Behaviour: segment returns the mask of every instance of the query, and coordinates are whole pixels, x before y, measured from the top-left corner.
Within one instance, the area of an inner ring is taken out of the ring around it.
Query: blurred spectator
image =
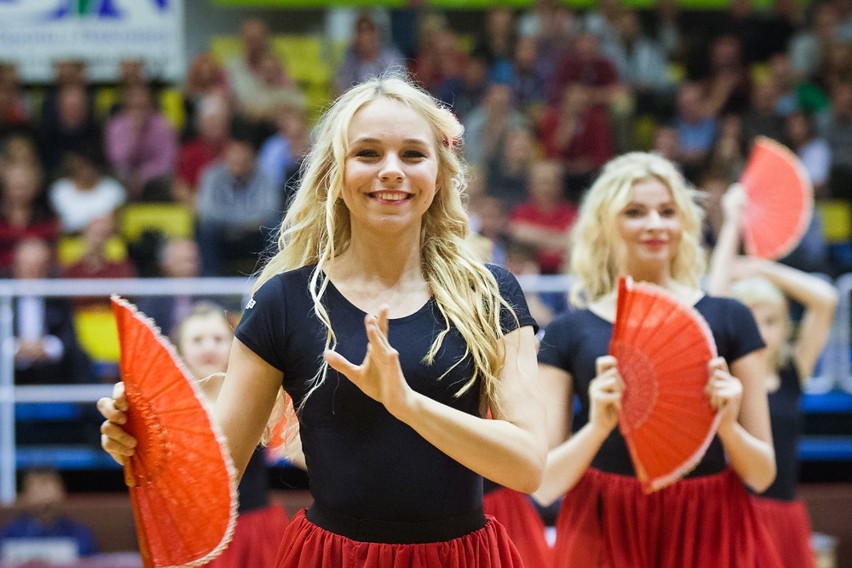
[[[473,109],[480,105],[484,99],[489,85],[488,66],[485,56],[473,54],[467,58],[461,75],[449,77],[438,86],[434,94],[441,101],[451,108],[460,121],[464,122]]]
[[[751,105],[742,115],[742,143],[749,148],[756,136],[766,136],[780,142],[784,137],[784,118],[777,110],[778,94],[773,83],[764,81],[754,85],[752,89]]]
[[[42,184],[41,175],[36,165],[21,161],[17,161],[6,165],[0,172],[2,176],[2,194],[0,194],[0,270],[6,272],[12,264],[14,247],[21,241],[30,238],[40,239],[52,243],[56,241],[58,234],[58,222],[41,197]]]
[[[852,41],[852,3],[847,0],[829,0],[832,5],[834,6],[837,13],[838,23],[838,39],[845,42]]]
[[[109,214],[92,219],[84,228],[82,234],[84,245],[82,256],[75,262],[64,269],[61,277],[68,278],[91,279],[102,278],[136,278],[136,271],[134,265],[128,258],[116,259],[109,259],[107,252],[107,245],[110,239],[116,236],[116,220],[114,214]],[[75,297],[72,301],[75,308],[82,308],[96,306],[109,310],[110,304],[108,297]]]
[[[261,56],[256,75],[256,83],[251,96],[241,102],[241,114],[246,120],[257,125],[262,133],[273,129],[275,107],[283,102],[293,101],[297,104],[304,102],[304,96],[299,90],[294,82],[287,76],[282,60],[272,52],[267,52]]]
[[[491,257],[489,261],[501,265],[505,265],[505,245],[508,238],[508,213],[506,203],[500,198],[486,195],[477,201],[476,208],[471,210],[471,217],[475,219],[476,231],[479,235],[489,240],[491,244]]]
[[[654,31],[652,35],[664,51],[666,59],[673,62],[681,62],[685,49],[679,4],[677,0],[659,0],[656,4],[656,9],[654,21]]]
[[[489,8],[485,14],[485,24],[481,34],[476,39],[472,52],[484,57],[489,67],[493,68],[500,65],[509,65],[513,57],[517,37],[515,27],[514,13],[510,7],[501,5],[496,5]]]
[[[827,58],[832,44],[836,41],[838,25],[838,15],[833,3],[821,3],[814,6],[811,22],[805,27],[796,32],[790,41],[788,50],[793,70],[799,80],[814,79]]]
[[[201,274],[201,263],[199,247],[195,240],[188,239],[173,239],[163,243],[159,253],[159,276],[165,278],[198,278]],[[137,303],[138,309],[153,319],[157,326],[167,335],[172,335],[175,329],[175,325],[184,319],[191,313],[194,303],[205,298],[185,295],[176,296],[142,296]]]
[[[551,103],[556,104],[562,100],[562,95],[569,84],[580,82],[591,89],[592,103],[606,108],[619,94],[623,94],[624,90],[620,82],[616,68],[610,59],[601,54],[598,37],[587,31],[578,35],[574,41],[574,49],[564,56],[558,63],[548,89],[548,97]]]
[[[49,203],[59,220],[61,231],[65,233],[79,233],[94,219],[112,213],[126,201],[126,191],[119,182],[103,173],[103,163],[98,150],[91,148],[81,148],[66,155],[66,166],[67,176],[58,179],[51,184],[48,190]]]
[[[611,130],[605,109],[599,105],[593,105],[591,90],[582,83],[574,83],[567,86],[560,104],[549,109],[542,120],[540,127],[540,138],[544,157],[562,163],[569,188],[581,191],[589,185],[598,169],[613,156],[613,148]],[[576,201],[580,195],[571,195],[572,200]]]
[[[505,245],[505,268],[517,276],[536,276],[541,274],[536,247],[524,242],[509,237]],[[567,298],[565,293],[553,292],[537,293],[528,291],[525,295],[528,305],[531,314],[540,327],[545,327],[555,316],[567,309]]]
[[[405,66],[404,57],[394,45],[383,45],[381,34],[377,25],[371,16],[367,13],[362,13],[357,18],[354,29],[354,36],[346,51],[343,62],[337,71],[334,81],[334,89],[338,95],[350,87],[372,76],[377,76],[393,69],[403,70]]]
[[[208,276],[238,275],[252,272],[258,254],[266,248],[266,233],[269,228],[277,227],[281,219],[282,205],[280,188],[257,167],[256,150],[251,140],[235,134],[228,145],[222,162],[210,166],[201,177],[198,194],[196,233],[201,253],[203,275]]]
[[[610,56],[618,42],[618,31],[619,21],[625,8],[620,0],[599,0],[583,17],[583,29],[597,37],[601,53]]]
[[[830,146],[832,150],[831,175],[831,196],[837,198],[852,200],[852,79],[836,84],[831,91],[831,110],[827,117],[826,122],[820,133]]]
[[[538,42],[532,37],[521,37],[516,42],[513,62],[512,85],[512,94],[514,106],[530,118],[533,123],[537,122],[542,115],[547,99],[547,73],[539,63],[538,52]]]
[[[412,74],[422,86],[432,93],[436,93],[439,86],[451,77],[457,77],[461,75],[465,61],[465,56],[458,46],[458,41],[455,33],[447,27],[446,20],[443,16],[430,16],[424,20],[421,32],[418,50],[410,68]]]
[[[13,314],[15,335],[12,339],[15,356],[15,380],[17,384],[52,384],[87,381],[91,367],[90,361],[78,344],[70,304],[63,298],[46,298],[38,296],[18,296],[15,302]],[[27,237],[15,246],[11,273],[13,278],[20,280],[45,279],[55,274],[54,250],[44,241]]]
[[[197,107],[196,122],[197,137],[181,145],[179,150],[177,171],[172,191],[172,196],[174,200],[195,210],[198,185],[204,169],[214,162],[222,158],[230,136],[231,114],[227,103],[221,95],[210,95],[200,101]]]
[[[29,119],[18,79],[16,67],[10,64],[3,64],[0,68],[0,136],[13,132],[29,129]]]
[[[696,185],[702,192],[702,203],[705,211],[704,226],[702,231],[705,247],[709,254],[715,246],[718,236],[724,221],[724,211],[722,205],[722,197],[736,178],[732,178],[728,172],[717,169],[709,168],[702,171],[699,176]]]
[[[589,32],[584,32],[576,37],[573,51],[568,53],[558,64],[548,90],[551,104],[559,104],[565,91],[570,84],[579,83],[588,88],[588,97],[591,105],[600,107],[606,111],[609,118],[612,144],[616,151],[626,151],[632,147],[632,123],[633,103],[631,93],[621,81],[613,62],[600,51],[598,37]]]
[[[732,179],[739,179],[746,163],[747,148],[743,143],[743,124],[740,115],[730,114],[721,118],[719,122],[719,129],[707,162],[707,167],[725,172]],[[690,181],[695,181],[694,170],[686,166],[684,173]]]
[[[539,268],[543,274],[560,274],[566,265],[569,244],[568,235],[577,215],[577,207],[565,199],[563,188],[563,171],[561,165],[554,161],[541,161],[534,164],[531,169],[527,200],[510,212],[509,233],[514,239],[533,246],[537,253]]]
[[[820,200],[829,197],[828,186],[832,160],[832,150],[827,141],[823,138],[817,135],[812,116],[804,111],[796,111],[786,116],[785,131],[785,142],[799,157],[813,185],[815,197]]]
[[[617,41],[612,45],[613,50],[610,54],[612,60],[622,81],[631,89],[638,114],[649,114],[659,117],[665,116],[670,113],[673,106],[674,85],[669,77],[667,57],[664,48],[656,41],[643,32],[638,13],[634,10],[624,10],[617,21]]]
[[[704,77],[705,91],[705,104],[708,108],[708,112],[715,115],[735,113],[739,114],[747,109],[751,101],[751,73],[750,68],[744,59],[741,41],[737,36],[727,34],[719,37],[711,42],[709,52],[709,58],[710,67],[708,75]]]
[[[178,144],[176,132],[166,118],[153,104],[151,91],[146,85],[142,84],[128,87],[122,110],[107,122],[105,129],[105,149],[110,162],[119,179],[126,187],[131,201],[171,201],[171,179],[177,162]]]
[[[273,55],[267,25],[260,18],[251,18],[244,21],[241,26],[242,53],[226,61],[225,66],[227,73],[227,79],[240,109],[250,108],[257,91],[269,84],[280,86],[292,86],[292,80],[287,74],[283,64],[277,60],[270,60],[268,56]]]
[[[60,513],[60,506],[66,498],[65,485],[58,471],[50,467],[31,468],[24,473],[21,484],[21,489],[16,502],[22,509],[22,513],[0,529],[0,551],[6,546],[13,547],[16,540],[43,539],[45,546],[58,539],[69,539],[76,546],[76,552],[67,560],[73,562],[78,557],[92,556],[98,552],[97,544],[93,533],[89,527]],[[39,560],[53,565],[49,556],[40,557],[35,551],[25,563],[28,567],[34,563],[40,565]]]
[[[87,111],[87,116],[94,117],[95,108],[94,104],[95,94],[95,89],[87,79],[86,65],[85,61],[77,59],[63,59],[53,62],[54,74],[53,81],[45,86],[44,98],[41,106],[40,119],[43,124],[53,124],[59,120],[60,112],[59,93],[67,86],[83,87],[86,91]]]
[[[553,74],[556,64],[570,49],[574,36],[580,31],[580,20],[574,16],[569,7],[554,0],[535,0],[532,9],[527,11],[520,15],[517,26],[519,38],[532,38],[536,43],[537,65],[543,75],[548,78]]]
[[[55,121],[42,121],[39,128],[38,137],[42,162],[48,179],[53,179],[59,175],[59,169],[66,152],[82,147],[102,147],[102,138],[100,126],[96,123],[91,112],[92,103],[85,87],[78,84],[69,84],[59,89],[57,96],[57,116]]]
[[[525,201],[530,167],[536,156],[535,142],[533,133],[527,128],[512,129],[507,133],[506,142],[499,154],[495,154],[487,163],[487,182],[486,189],[488,194],[500,198],[510,207]]]
[[[679,159],[680,143],[677,129],[673,126],[665,124],[661,124],[655,129],[653,145],[652,148],[654,152],[674,163],[677,164]]]
[[[286,207],[299,184],[302,161],[311,148],[310,132],[311,131],[303,105],[287,103],[283,103],[277,106],[276,117],[277,132],[270,137],[263,143],[258,158],[258,169],[267,176],[282,193],[282,204]]]
[[[480,105],[473,109],[465,119],[463,124],[465,128],[464,152],[466,160],[470,163],[485,167],[489,160],[501,154],[506,143],[508,132],[527,127],[527,120],[521,113],[512,106],[511,88],[508,84],[500,83],[494,83],[489,86],[485,97]]]
[[[785,53],[779,53],[770,57],[768,64],[769,76],[767,80],[774,90],[775,100],[775,112],[783,117],[785,117],[798,108],[799,90],[799,82],[796,77],[791,66],[789,56]],[[818,110],[812,108],[810,111]]]
[[[203,52],[195,56],[190,65],[182,88],[182,92],[185,120],[184,130],[181,134],[181,139],[185,141],[193,139],[198,134],[196,130],[198,110],[203,100],[209,97],[214,98],[221,98],[230,107],[232,103],[232,95],[225,70],[209,52]]]
[[[141,88],[148,88],[151,92],[152,99],[156,100],[162,86],[158,81],[156,85],[147,72],[145,63],[143,59],[136,57],[124,57],[119,61],[118,68],[118,77],[116,82],[118,94],[118,99],[109,110],[109,115],[111,118],[123,110],[127,105],[128,97],[132,96],[134,89]]]
[[[689,178],[693,179],[696,172],[700,170],[712,151],[718,125],[715,113],[711,112],[704,103],[702,89],[699,84],[692,82],[687,82],[680,85],[677,95],[677,108],[673,124],[677,132],[678,144],[678,160]]]
[[[36,143],[30,134],[22,133],[14,133],[3,138],[0,150],[0,168],[5,167],[6,165],[22,163],[28,164],[35,168],[41,169],[41,161]]]

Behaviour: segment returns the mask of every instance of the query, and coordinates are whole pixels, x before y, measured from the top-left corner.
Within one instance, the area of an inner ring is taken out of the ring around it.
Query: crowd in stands
[[[801,158],[813,182],[818,202],[849,206],[852,199],[852,4],[847,0],[826,0],[807,6],[788,0],[775,0],[769,10],[757,11],[750,0],[734,0],[728,9],[694,17],[672,0],[661,0],[654,9],[638,10],[615,0],[600,0],[591,10],[575,10],[555,0],[537,0],[523,11],[497,5],[483,12],[480,30],[454,29],[452,15],[426,7],[359,12],[352,20],[351,34],[327,86],[327,100],[368,76],[405,69],[458,115],[466,129],[461,148],[470,167],[469,208],[473,229],[490,240],[490,257],[525,273],[560,274],[567,262],[567,236],[583,193],[607,159],[631,149],[652,149],[677,162],[689,180],[707,194],[707,247],[712,247],[721,219],[718,198],[743,170],[753,139],[766,135],[787,145]],[[259,18],[241,22],[239,54],[220,58],[211,50],[193,56],[182,85],[166,85],[148,74],[141,58],[122,61],[115,86],[97,86],[88,80],[83,61],[57,61],[54,82],[46,86],[21,85],[14,64],[0,64],[0,266],[9,277],[231,276],[252,274],[286,208],[310,145],[312,101],[273,44],[274,32]],[[42,299],[22,298],[16,307],[19,380],[34,367],[59,364],[65,379],[88,380],[85,369],[76,378],[64,360],[81,350],[66,333],[76,312],[99,302],[83,298],[58,310]],[[166,203],[190,212],[195,230],[176,240],[147,232],[130,242],[122,225],[124,210],[145,203]],[[798,268],[837,275],[852,266],[852,243],[829,247],[818,214],[798,249],[786,261]],[[173,312],[150,305],[165,332],[192,298],[175,298]],[[163,88],[181,93],[180,122],[163,109]],[[540,298],[540,324],[565,306],[560,298]],[[75,241],[75,254],[62,254]]]

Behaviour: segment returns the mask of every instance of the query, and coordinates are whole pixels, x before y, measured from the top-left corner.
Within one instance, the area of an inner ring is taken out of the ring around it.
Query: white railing
[[[244,296],[251,289],[251,280],[247,278],[201,278],[197,279],[123,279],[77,280],[68,279],[31,281],[0,280],[0,345],[7,344],[6,340],[14,335],[13,324],[13,300],[18,296],[74,297],[108,296],[114,294],[125,296],[169,296],[173,295],[214,296]],[[112,386],[101,384],[33,386],[14,386],[14,354],[9,350],[0,349],[0,505],[11,504],[15,498],[16,458],[15,439],[15,404],[23,402],[92,402],[111,393]],[[837,384],[852,393],[852,375],[849,358],[850,340],[850,293],[852,289],[852,274],[846,274],[836,281],[840,299],[832,332],[824,354],[821,376],[814,378],[829,389]],[[520,276],[519,282],[526,292],[563,292],[570,288],[571,278],[564,276]]]
[[[46,280],[0,280],[0,345],[8,345],[7,339],[13,337],[13,301],[18,296],[73,297],[107,296],[114,294],[125,296],[169,296],[173,295],[214,296],[243,296],[250,291],[251,280],[244,278],[156,279],[118,279],[84,280],[68,279]],[[16,471],[15,446],[15,402],[92,402],[111,393],[111,386],[102,384],[82,385],[14,386],[14,353],[8,349],[0,349],[0,504],[12,504],[15,499]]]

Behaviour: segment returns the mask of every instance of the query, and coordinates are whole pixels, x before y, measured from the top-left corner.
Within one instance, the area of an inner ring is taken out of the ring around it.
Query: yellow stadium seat
[[[852,240],[852,205],[846,200],[836,199],[838,200],[824,200],[816,202],[816,210],[821,218],[823,236],[826,242],[831,244],[836,243],[843,243]]]
[[[83,350],[96,362],[119,362],[120,350],[117,328],[113,314],[109,306],[99,307],[82,308],[75,311],[74,318],[74,325],[78,342]]]
[[[160,91],[159,102],[159,106],[161,111],[174,128],[179,132],[183,129],[185,122],[185,110],[183,102],[183,96],[180,90],[172,88],[167,88]]]
[[[159,231],[165,236],[171,238],[192,238],[194,234],[194,216],[191,209],[183,205],[165,202],[156,202],[154,203],[135,203],[127,205],[121,210],[120,230],[127,242],[134,242],[147,230]]]
[[[95,116],[100,120],[105,120],[109,117],[110,111],[114,105],[118,103],[119,97],[118,89],[114,87],[102,87],[97,90],[95,97]]]
[[[240,36],[229,36],[215,36],[210,39],[210,51],[215,59],[221,64],[225,64],[230,59],[239,55],[242,51],[242,46]]]
[[[60,266],[67,267],[79,260],[85,251],[85,241],[83,237],[79,236],[63,236],[59,238],[57,245],[57,256]],[[105,255],[108,261],[119,261],[124,260],[127,256],[127,248],[124,239],[117,235],[112,237],[107,241],[105,249]]]

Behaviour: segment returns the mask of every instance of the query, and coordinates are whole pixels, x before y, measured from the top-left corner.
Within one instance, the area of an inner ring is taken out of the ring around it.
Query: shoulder
[[[302,290],[307,291],[315,265],[309,265],[276,274],[263,283],[252,295],[253,299],[259,297],[266,299],[273,297],[280,299],[291,295],[298,290]]]
[[[751,313],[748,307],[737,299],[726,297],[709,295],[705,295],[695,304],[695,308],[703,315],[708,316],[720,315],[725,316],[738,316],[751,318]]]

